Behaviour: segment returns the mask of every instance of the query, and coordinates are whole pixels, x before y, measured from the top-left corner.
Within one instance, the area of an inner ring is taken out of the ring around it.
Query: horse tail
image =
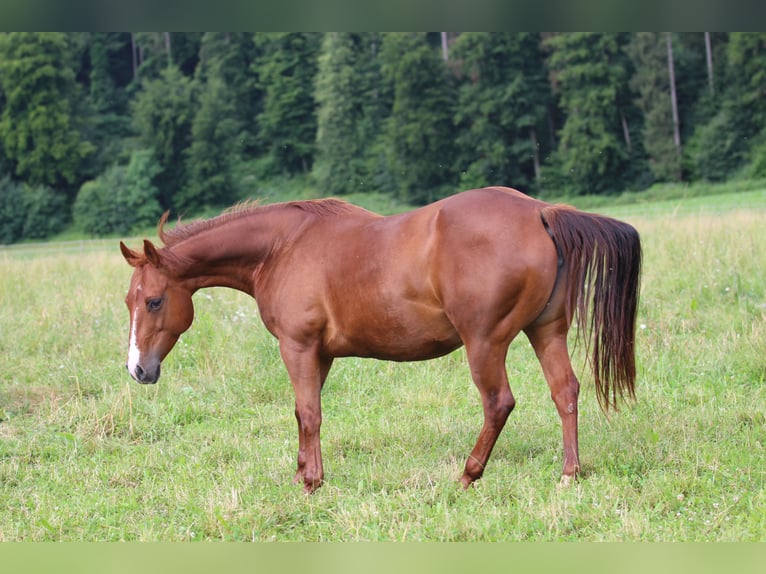
[[[541,217],[558,250],[560,264],[565,268],[565,309],[568,325],[576,317],[578,324],[577,342],[581,337],[585,338],[586,352],[593,371],[598,402],[604,411],[617,407],[617,396],[635,398],[635,328],[640,285],[642,251],[638,232],[629,224],[607,217],[578,211],[568,206],[556,205],[543,208]]]

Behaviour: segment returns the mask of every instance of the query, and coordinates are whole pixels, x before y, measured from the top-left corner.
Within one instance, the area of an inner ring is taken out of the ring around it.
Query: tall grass
[[[600,413],[582,357],[575,354],[575,369],[582,375],[581,434],[582,478],[569,489],[556,488],[561,462],[560,424],[534,355],[522,335],[511,347],[507,363],[517,406],[498,442],[483,480],[465,493],[456,483],[481,425],[480,397],[470,381],[463,350],[431,362],[401,364],[355,359],[337,360],[324,391],[323,449],[328,483],[311,497],[291,483],[298,446],[292,392],[275,342],[261,325],[253,300],[228,290],[206,290],[195,295],[196,322],[165,361],[161,382],[146,388],[131,382],[124,369],[128,314],[122,302],[130,273],[115,246],[79,253],[0,254],[0,540],[763,540],[766,536],[764,477],[766,470],[766,209],[714,211],[719,198],[710,198],[706,209],[658,209],[624,215],[643,235],[645,261],[638,331],[638,401],[607,418]]]

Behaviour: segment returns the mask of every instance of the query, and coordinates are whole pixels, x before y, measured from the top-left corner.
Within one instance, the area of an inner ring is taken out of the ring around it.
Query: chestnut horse
[[[134,270],[126,300],[131,320],[127,369],[138,383],[156,383],[161,362],[193,320],[192,295],[200,288],[222,286],[237,289],[255,297],[265,327],[275,336],[294,391],[299,443],[296,480],[310,493],[320,486],[324,477],[320,444],[321,390],[335,357],[354,356],[399,361],[425,360],[441,356],[465,345],[470,372],[481,396],[485,421],[460,480],[465,488],[481,477],[496,441],[515,403],[504,364],[509,344],[523,330],[539,360],[562,424],[564,459],[561,483],[566,484],[578,473],[578,383],[568,356],[567,333],[574,318],[586,341],[598,399],[604,410],[615,407],[618,397],[634,397],[635,366],[634,341],[641,258],[639,235],[633,227],[617,220],[539,201],[512,189],[494,187],[463,192],[404,214],[384,217],[336,199],[300,201],[264,206],[244,205],[215,218],[164,229],[167,213],[161,219],[157,231],[165,246],[161,248],[144,239],[142,254],[120,244],[122,254]]]

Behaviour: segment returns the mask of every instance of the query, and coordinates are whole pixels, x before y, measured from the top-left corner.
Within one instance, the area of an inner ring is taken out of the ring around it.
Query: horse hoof
[[[308,480],[304,479],[303,484],[304,482],[304,489],[303,487],[304,493],[308,495],[312,494],[323,484],[323,480]]]
[[[573,481],[573,477],[569,475],[562,475],[560,481],[558,485],[558,487],[562,489],[569,488],[571,485]]]

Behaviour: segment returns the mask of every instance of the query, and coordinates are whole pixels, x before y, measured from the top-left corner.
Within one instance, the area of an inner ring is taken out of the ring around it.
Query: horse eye
[[[146,307],[149,312],[155,312],[161,307],[163,300],[162,298],[151,298],[146,301]]]

